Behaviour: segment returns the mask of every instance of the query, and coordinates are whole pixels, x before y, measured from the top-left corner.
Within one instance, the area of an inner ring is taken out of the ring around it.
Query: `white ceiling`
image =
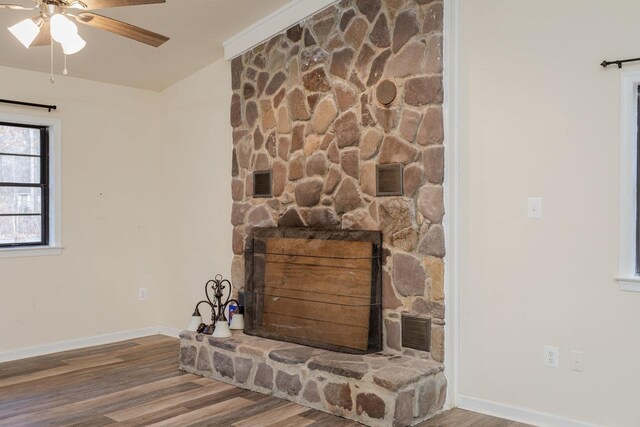
[[[169,41],[159,48],[154,48],[126,38],[85,26],[79,26],[79,34],[87,41],[87,45],[81,52],[68,57],[69,74],[76,77],[159,91],[177,82],[198,70],[223,57],[223,41],[288,3],[291,0],[167,0],[166,4],[124,7],[95,11],[106,16],[130,23],[170,37]],[[5,29],[25,18],[35,16],[37,12],[0,9],[0,65],[44,72],[49,72],[49,47],[35,47],[27,50]],[[55,72],[61,75],[63,55],[60,46],[56,43]],[[32,6],[31,0],[4,0],[0,2]]]

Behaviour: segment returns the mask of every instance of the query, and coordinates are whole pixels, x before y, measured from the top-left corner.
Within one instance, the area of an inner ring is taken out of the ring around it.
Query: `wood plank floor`
[[[133,426],[226,426],[247,427],[270,426],[316,426],[337,427],[356,426],[360,424],[272,397],[241,389],[220,382],[177,371],[178,340],[162,336],[149,337],[0,364],[0,426],[103,426],[110,425]],[[510,427],[523,425],[457,409],[443,413],[422,426],[487,426]]]

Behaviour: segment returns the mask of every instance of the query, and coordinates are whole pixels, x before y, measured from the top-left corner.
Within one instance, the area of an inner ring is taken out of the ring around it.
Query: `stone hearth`
[[[306,406],[374,426],[402,426],[415,425],[441,411],[445,401],[447,384],[443,371],[444,365],[433,360],[390,353],[378,353],[367,355],[356,355],[340,353],[246,335],[237,330],[231,338],[222,339],[190,332],[181,332],[180,366],[181,370],[232,384],[242,388],[276,396]]]

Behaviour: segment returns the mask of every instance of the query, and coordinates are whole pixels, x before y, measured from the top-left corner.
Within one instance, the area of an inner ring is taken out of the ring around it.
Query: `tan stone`
[[[351,212],[346,213],[342,218],[342,228],[352,230],[378,230],[378,225],[376,221],[371,217],[366,209],[358,209]]]
[[[358,144],[360,139],[360,130],[358,124],[358,119],[356,115],[353,111],[348,111],[340,116],[335,122],[334,125],[338,147],[341,148]]]
[[[424,18],[422,33],[427,34],[433,32],[443,32],[443,7],[442,3],[433,1],[427,8]]]
[[[431,332],[431,355],[433,359],[439,362],[443,362],[444,360],[445,349],[444,348],[444,327],[439,325],[433,325]]]
[[[297,182],[295,189],[295,197],[297,205],[304,207],[308,207],[316,205],[320,200],[321,193],[323,188],[323,180],[318,177],[313,178],[307,178]]]
[[[234,256],[232,263],[231,270],[231,282],[235,289],[243,289],[245,284],[244,281],[245,276],[244,259],[242,256]]]
[[[426,109],[416,137],[416,142],[421,145],[442,144],[444,137],[443,122],[442,109],[438,107],[430,107]]]
[[[420,188],[418,194],[417,205],[418,209],[423,216],[432,223],[441,223],[444,214],[444,210],[443,187],[440,185],[435,185],[427,184]]]
[[[442,54],[443,50],[443,38],[441,34],[437,34],[430,36],[427,40],[427,47],[425,65],[425,69],[426,73],[431,74],[441,74],[443,70],[443,58]]]
[[[338,164],[340,161],[340,152],[335,142],[332,142],[328,148],[327,151],[327,156],[329,160],[333,163]]]
[[[346,80],[349,74],[350,69],[354,54],[354,50],[351,48],[345,48],[336,51],[333,53],[330,67],[329,72],[335,76]]]
[[[340,182],[342,178],[342,174],[339,168],[335,166],[331,166],[331,167],[325,181],[323,191],[326,194],[332,194],[337,186]]]
[[[366,21],[362,18],[357,18],[351,23],[345,33],[344,37],[346,42],[354,48],[359,49],[362,44],[364,39],[367,34],[368,30],[368,25]]]
[[[303,177],[304,175],[305,155],[299,152],[294,154],[293,154],[291,159],[289,163],[289,169],[288,178],[291,182],[299,179]]]
[[[369,129],[364,135],[360,144],[360,157],[363,161],[371,158],[377,154],[380,145],[382,141],[382,135],[379,131],[374,129]]]
[[[388,135],[383,140],[378,159],[380,164],[400,163],[407,164],[417,159],[418,151],[416,147],[392,135]]]
[[[314,134],[313,134],[311,135],[310,135],[306,138],[304,146],[303,151],[306,156],[309,156],[316,151],[319,147],[322,141],[322,137],[318,135]]]
[[[424,295],[426,280],[426,276],[425,271],[422,266],[421,260],[409,254],[397,252],[393,256],[393,281],[398,292],[404,296],[419,296]]]
[[[366,162],[361,164],[360,169],[360,187],[362,192],[370,195],[375,197],[377,192],[376,189],[376,166],[375,162]]]
[[[287,167],[285,163],[280,161],[275,161],[272,167],[272,195],[275,197],[279,197],[284,191],[287,179]]]
[[[349,86],[336,80],[334,84],[334,92],[336,97],[337,105],[341,112],[343,112],[347,110],[355,104],[356,100],[356,95],[354,90]]]
[[[417,189],[421,186],[424,181],[425,177],[424,170],[419,164],[413,163],[404,168],[403,175],[403,185],[404,195],[409,196],[413,196]]]
[[[293,89],[288,96],[289,109],[291,113],[291,119],[295,121],[298,120],[308,120],[310,116],[306,101],[306,97],[303,91],[298,88]]]
[[[293,128],[292,135],[291,149],[291,153],[295,152],[303,148],[304,142],[304,134],[305,124],[295,124]]]
[[[278,155],[282,160],[286,161],[289,159],[289,155],[291,143],[291,139],[287,136],[280,136],[278,139],[278,144],[277,151]]]
[[[231,126],[235,128],[240,126],[242,123],[242,106],[241,97],[237,94],[233,94],[232,97],[230,111],[230,120]]]
[[[407,80],[404,84],[404,99],[407,104],[418,106],[433,104],[441,104],[443,101],[443,89],[441,76],[429,76],[425,77],[415,77]]]
[[[404,109],[401,118],[399,128],[399,134],[406,140],[412,143],[415,141],[416,134],[421,121],[421,113],[408,109]]]
[[[311,156],[307,159],[306,166],[306,175],[309,177],[314,175],[318,175],[323,176],[327,171],[327,162],[326,155],[322,152],[317,152]]]
[[[393,35],[393,44],[392,46],[393,52],[398,52],[418,31],[418,20],[416,10],[412,8],[410,9],[406,9],[397,14]]]
[[[237,179],[233,179],[232,182],[232,197],[234,201],[240,201],[243,199],[244,187],[244,182],[241,180]]]
[[[439,224],[431,224],[428,228],[422,239],[418,248],[418,252],[425,255],[429,255],[443,258],[446,254],[444,230],[443,226]]]
[[[389,78],[400,78],[417,74],[424,72],[424,68],[425,56],[427,52],[427,46],[421,41],[415,40],[406,45],[402,51],[395,55],[389,60],[385,69],[385,76]]]
[[[266,170],[270,169],[270,159],[268,155],[264,153],[259,153],[255,156],[255,160],[253,163],[253,169],[257,171]]]
[[[423,163],[425,168],[427,179],[434,184],[442,184],[444,179],[444,146],[440,145],[435,145],[426,148],[423,152]]]
[[[387,21],[385,14],[380,14],[377,19],[369,35],[369,39],[373,45],[379,48],[384,48],[389,47],[391,43],[389,29]]]
[[[263,100],[260,102],[262,122],[262,127],[263,131],[267,131],[273,129],[277,125],[275,113],[269,100]]]
[[[440,258],[430,256],[426,256],[423,261],[427,274],[431,292],[430,295],[433,300],[440,301],[444,301],[444,280],[445,268],[444,261]]]
[[[315,132],[319,134],[325,134],[333,122],[337,114],[337,108],[332,98],[326,97],[320,101],[316,107],[311,123]]]
[[[356,61],[355,70],[356,68],[357,72],[363,79],[367,77],[370,67],[371,61],[374,56],[376,51],[374,49],[371,45],[365,43],[361,49]]]
[[[290,118],[287,107],[283,105],[278,109],[277,120],[277,129],[280,134],[285,134],[291,132],[291,123]]]
[[[346,174],[354,178],[359,179],[359,148],[351,148],[349,149],[345,149],[341,154],[341,158],[340,162],[343,170]]]

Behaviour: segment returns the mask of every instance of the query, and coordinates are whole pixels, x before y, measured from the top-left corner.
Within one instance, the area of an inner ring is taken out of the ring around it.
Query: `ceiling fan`
[[[166,3],[166,0],[33,0],[34,7],[26,7],[14,4],[0,4],[0,9],[21,10],[38,10],[40,15],[30,19],[26,19],[10,27],[9,31],[27,48],[34,46],[49,46],[53,40],[61,44],[65,55],[71,55],[78,52],[84,48],[87,43],[79,36],[77,27],[73,21],[123,36],[154,47],[158,47],[165,43],[169,38],[142,28],[100,15],[90,11],[115,7]]]

